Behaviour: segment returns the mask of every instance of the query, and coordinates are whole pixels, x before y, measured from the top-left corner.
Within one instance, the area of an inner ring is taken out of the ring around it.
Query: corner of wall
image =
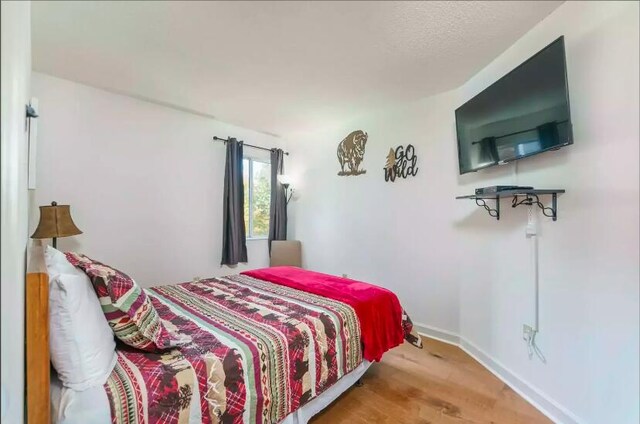
[[[458,347],[465,352],[507,385],[554,422],[560,424],[584,424],[581,420],[572,413],[549,397],[540,390],[532,385],[502,364],[496,359],[484,351],[468,340],[455,333],[424,324],[414,323],[415,328],[420,335],[446,343]]]
[[[31,37],[30,2],[2,2],[1,4],[1,111],[2,119],[0,154],[2,177],[0,182],[1,194],[1,235],[2,243],[1,292],[2,312],[1,327],[2,367],[1,377],[2,423],[24,423],[24,292],[26,251],[28,238],[27,227],[28,216],[27,181],[27,136],[25,130],[25,106],[30,101]]]

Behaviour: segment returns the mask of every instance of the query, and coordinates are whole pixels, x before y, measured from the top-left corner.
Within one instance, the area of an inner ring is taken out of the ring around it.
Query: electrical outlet
[[[532,327],[528,325],[524,324],[523,327],[523,335],[522,333],[523,340],[527,340],[527,341],[531,339],[533,335],[534,331]]]
[[[534,222],[529,222],[526,227],[526,236],[528,237],[535,236],[537,233],[537,224]]]
[[[345,273],[343,273],[342,276],[342,278],[348,278],[348,275]]]

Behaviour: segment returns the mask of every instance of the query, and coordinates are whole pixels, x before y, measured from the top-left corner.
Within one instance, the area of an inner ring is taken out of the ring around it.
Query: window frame
[[[250,156],[243,156],[243,161],[247,160],[248,166],[247,172],[248,178],[248,187],[245,186],[244,189],[248,189],[248,215],[246,232],[245,237],[246,240],[268,240],[268,234],[265,236],[260,235],[255,237],[253,234],[253,189],[254,185],[253,176],[253,165],[255,161],[265,165],[271,166],[270,162],[265,159],[260,159]]]

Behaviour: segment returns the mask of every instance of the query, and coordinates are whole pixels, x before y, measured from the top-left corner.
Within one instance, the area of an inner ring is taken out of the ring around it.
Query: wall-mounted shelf
[[[475,200],[476,204],[485,208],[491,217],[500,220],[500,198],[512,197],[512,207],[514,208],[520,205],[537,205],[545,216],[550,217],[555,221],[557,220],[557,198],[559,194],[565,193],[565,189],[526,189],[524,190],[508,190],[495,193],[474,195],[459,196],[455,199],[470,199]],[[552,207],[545,207],[538,196],[551,195]],[[485,200],[495,200],[495,208],[491,208]]]

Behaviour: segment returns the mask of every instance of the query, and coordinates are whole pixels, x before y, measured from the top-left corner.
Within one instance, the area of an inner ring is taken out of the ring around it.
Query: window
[[[269,229],[270,199],[271,186],[270,181],[271,175],[270,164],[250,158],[243,158],[244,207],[244,214],[246,233],[247,239],[263,238],[267,238]]]

